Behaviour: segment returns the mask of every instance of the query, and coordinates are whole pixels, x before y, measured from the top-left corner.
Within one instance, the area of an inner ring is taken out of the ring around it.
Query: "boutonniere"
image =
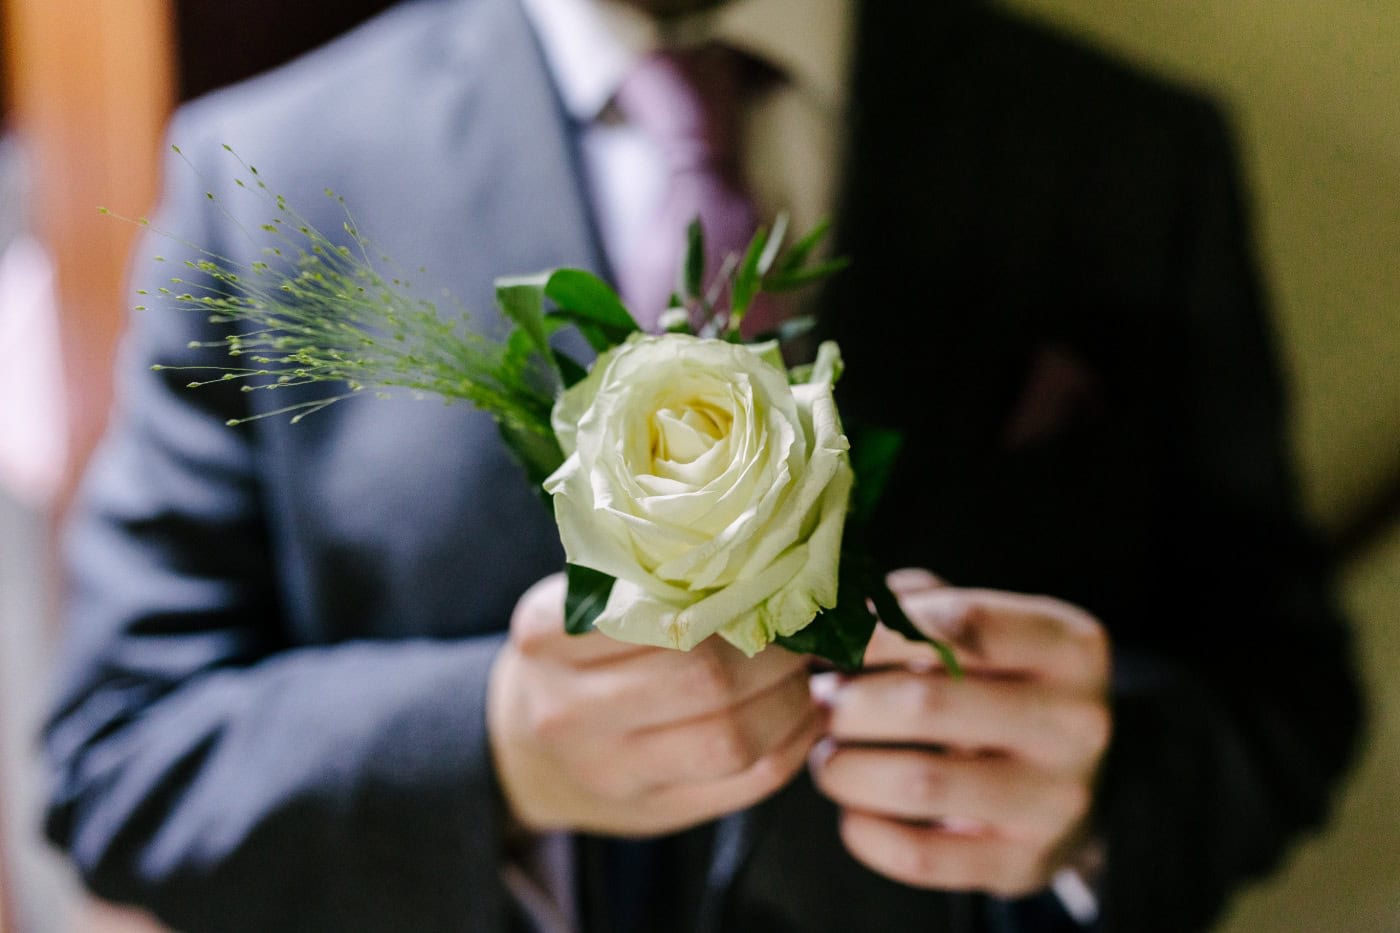
[[[194,253],[147,304],[205,314],[221,335],[197,346],[223,349],[229,360],[209,365],[155,368],[205,371],[190,387],[237,381],[249,393],[324,384],[327,395],[257,413],[299,419],[356,396],[407,392],[475,405],[497,420],[502,438],[553,509],[569,565],[566,625],[572,634],[596,630],[623,641],[686,650],[715,635],[752,655],[772,644],[821,657],[844,669],[858,669],[878,621],[918,641],[930,641],[904,616],[865,545],[864,532],[900,446],[897,434],[871,432],[850,443],[832,391],[844,369],[836,343],[822,342],[812,362],[789,368],[779,351],[781,341],[811,327],[811,320],[797,319],[751,341],[740,335],[743,319],[760,294],[803,288],[841,270],[845,260],[815,261],[827,224],[788,244],[782,218],[718,270],[706,269],[702,228],[693,223],[673,305],[660,317],[665,333],[645,334],[610,285],[588,271],[567,268],[497,280],[495,301],[509,328],[502,339],[488,338],[414,293],[407,276],[374,250],[341,196],[325,191],[343,210],[343,228],[333,236],[314,227],[242,160],[237,187],[267,208],[262,258],[244,265],[185,243]],[[576,330],[598,354],[590,367],[560,351],[552,338],[567,327]],[[949,649],[932,641],[949,670],[959,670]]]

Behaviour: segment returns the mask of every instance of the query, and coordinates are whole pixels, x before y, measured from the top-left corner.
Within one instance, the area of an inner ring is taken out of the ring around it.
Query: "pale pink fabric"
[[[59,488],[68,455],[66,413],[61,350],[52,266],[44,249],[31,238],[19,238],[0,254],[0,487],[20,501],[38,510],[48,504]]]

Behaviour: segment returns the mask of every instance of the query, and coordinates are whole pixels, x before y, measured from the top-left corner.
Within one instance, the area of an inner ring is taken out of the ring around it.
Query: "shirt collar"
[[[520,0],[541,42],[545,58],[569,114],[584,123],[598,118],[637,61],[656,48],[715,40],[734,46],[772,65],[820,106],[836,114],[845,106],[856,0],[734,0],[723,7],[662,24],[621,0]]]

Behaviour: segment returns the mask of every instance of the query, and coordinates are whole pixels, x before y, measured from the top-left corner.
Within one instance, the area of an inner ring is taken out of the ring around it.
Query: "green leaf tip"
[[[699,298],[704,292],[705,256],[705,239],[702,224],[697,216],[687,227],[687,247],[683,265],[682,288],[687,298]]]
[[[544,293],[557,307],[548,316],[563,318],[576,326],[595,351],[602,352],[625,341],[630,334],[641,329],[610,285],[592,273],[581,269],[565,268],[556,270],[549,274],[544,287]]]
[[[926,634],[908,619],[897,599],[882,578],[872,579],[870,596],[882,623],[908,640],[929,645],[939,656],[949,675],[955,680],[964,678],[964,671],[949,645]]]
[[[567,589],[565,608],[565,631],[571,635],[582,635],[592,630],[595,621],[605,607],[615,581],[613,577],[599,571],[569,563],[566,567]]]
[[[867,523],[872,519],[897,464],[904,442],[903,434],[897,430],[870,427],[855,432],[852,442],[851,462],[856,478],[852,494],[850,518],[859,523]]]
[[[762,275],[760,265],[768,245],[769,235],[767,228],[760,226],[754,235],[734,276],[731,288],[731,307],[729,329],[731,333],[737,332],[742,320],[753,300],[762,287]]]

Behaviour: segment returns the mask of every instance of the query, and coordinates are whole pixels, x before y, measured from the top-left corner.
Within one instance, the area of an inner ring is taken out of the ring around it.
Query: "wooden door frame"
[[[174,100],[173,0],[2,0],[10,58],[8,73],[16,126],[26,146],[33,175],[33,210],[36,231],[54,259],[68,401],[69,464],[59,513],[106,422],[114,349],[130,303],[126,293],[127,264],[136,228],[98,214],[100,205],[133,217],[147,213],[157,193],[161,138]]]
[[[126,292],[128,258],[136,228],[98,214],[101,205],[135,218],[149,211],[158,189],[161,139],[174,100],[173,0],[0,0],[4,97],[12,109],[10,122],[25,146],[31,181],[33,231],[47,248],[55,269],[67,410],[68,461],[61,493],[52,511],[55,523],[65,510],[80,471],[106,424],[116,343],[130,305]],[[6,857],[0,845],[0,933],[17,923],[17,892],[7,889]]]

